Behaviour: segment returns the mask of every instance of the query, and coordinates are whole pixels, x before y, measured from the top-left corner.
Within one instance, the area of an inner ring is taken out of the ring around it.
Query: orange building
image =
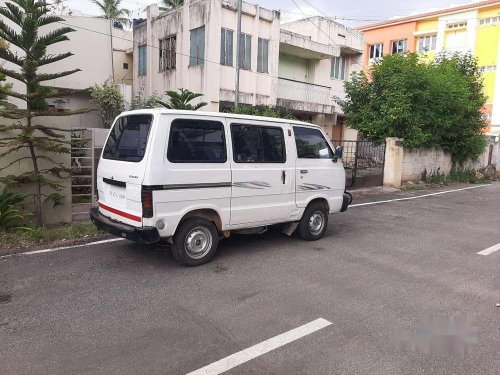
[[[357,28],[364,33],[365,44],[364,55],[364,63],[366,67],[377,59],[389,54],[411,52],[421,52],[431,59],[440,51],[463,52],[472,52],[476,57],[483,73],[485,92],[488,98],[484,110],[486,119],[491,126],[489,132],[496,135],[500,134],[500,74],[497,74],[497,65],[500,70],[500,0],[487,0],[437,11],[419,14],[371,24]]]

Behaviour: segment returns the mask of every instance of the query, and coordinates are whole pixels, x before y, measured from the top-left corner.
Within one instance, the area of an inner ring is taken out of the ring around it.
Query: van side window
[[[240,124],[232,124],[231,128],[233,147],[233,158],[236,163],[286,163],[286,155],[283,129],[279,127],[250,125]]]
[[[293,126],[298,158],[327,159],[332,159],[334,155],[329,145],[323,135],[322,132],[316,129],[303,127]]]
[[[167,159],[173,163],[224,163],[227,161],[225,140],[223,123],[217,121],[190,119],[174,119],[171,125],[167,155]]]

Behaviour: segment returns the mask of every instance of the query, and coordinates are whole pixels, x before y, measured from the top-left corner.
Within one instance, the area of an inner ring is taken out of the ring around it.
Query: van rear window
[[[130,115],[118,119],[111,130],[103,152],[103,158],[108,159],[133,162],[138,162],[143,159],[147,143],[152,121],[152,115]]]

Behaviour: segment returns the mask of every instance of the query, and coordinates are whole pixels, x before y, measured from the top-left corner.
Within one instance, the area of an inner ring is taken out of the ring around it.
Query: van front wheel
[[[189,266],[197,266],[208,262],[215,254],[218,244],[218,232],[213,222],[202,218],[190,218],[180,224],[174,236],[172,250],[174,258],[183,264]]]
[[[328,222],[328,213],[323,204],[317,202],[309,205],[306,209],[299,224],[299,234],[301,238],[305,240],[312,241],[318,240],[322,238],[326,230]]]

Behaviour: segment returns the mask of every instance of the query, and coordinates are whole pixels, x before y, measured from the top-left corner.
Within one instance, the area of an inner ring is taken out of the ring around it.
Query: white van
[[[91,211],[91,219],[98,228],[133,241],[149,244],[165,239],[172,243],[172,253],[177,260],[186,265],[192,266],[205,263],[213,257],[220,238],[227,237],[233,231],[256,233],[273,224],[287,223],[285,230],[289,235],[297,228],[301,237],[306,240],[319,240],[323,235],[327,226],[329,213],[345,211],[350,203],[350,196],[345,193],[345,173],[341,160],[342,148],[334,149],[320,127],[307,123],[282,119],[219,113],[155,109],[124,112],[115,120],[102,153],[97,173],[98,206]]]

